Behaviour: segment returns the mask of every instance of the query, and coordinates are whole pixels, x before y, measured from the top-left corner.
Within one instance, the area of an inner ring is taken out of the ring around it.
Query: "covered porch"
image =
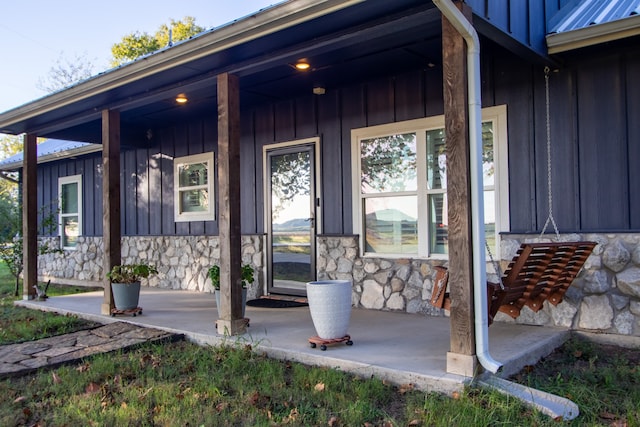
[[[215,324],[217,317],[214,294],[143,287],[140,298],[143,314],[135,317],[127,316],[110,317],[100,313],[103,292],[94,292],[52,297],[45,301],[29,300],[16,301],[16,304],[28,308],[73,315],[101,323],[122,321],[182,334],[189,340],[205,345],[235,344],[252,346],[254,350],[263,352],[276,359],[298,361],[306,364],[335,368],[365,377],[374,376],[397,385],[410,384],[421,390],[450,394],[461,389],[474,378],[447,373],[447,353],[449,349],[450,319],[446,317],[427,317],[420,315],[359,309],[353,309],[349,329],[354,345],[336,344],[325,351],[310,348],[308,340],[315,332],[308,307],[286,308],[282,309],[247,307],[246,315],[250,320],[250,326],[244,334],[231,337],[217,334]],[[506,377],[539,360],[565,341],[570,333],[565,329],[502,323],[494,323],[489,330],[490,347],[494,358],[504,365],[499,376]]]

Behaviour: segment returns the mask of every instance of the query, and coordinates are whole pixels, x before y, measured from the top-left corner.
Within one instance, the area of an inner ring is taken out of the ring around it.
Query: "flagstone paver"
[[[17,376],[26,374],[43,367],[55,367],[65,363],[72,363],[100,353],[105,353],[122,349],[125,350],[149,341],[158,342],[183,339],[183,335],[175,334],[152,328],[146,328],[124,322],[113,323],[56,337],[50,337],[35,341],[0,346],[0,379],[12,376]]]

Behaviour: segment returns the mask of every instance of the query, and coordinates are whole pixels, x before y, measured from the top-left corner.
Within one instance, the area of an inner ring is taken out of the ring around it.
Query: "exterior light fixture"
[[[185,94],[180,94],[176,96],[175,101],[180,104],[184,104],[188,102],[188,99]]]
[[[306,60],[300,60],[295,64],[295,68],[300,71],[305,71],[309,70],[311,66],[310,65]]]

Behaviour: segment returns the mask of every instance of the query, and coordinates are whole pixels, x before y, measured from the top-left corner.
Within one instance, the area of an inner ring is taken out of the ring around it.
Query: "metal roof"
[[[37,155],[38,163],[41,163],[57,159],[67,158],[99,151],[101,151],[102,146],[98,144],[93,144],[82,142],[71,141],[55,139],[48,139],[37,145]],[[0,170],[7,171],[17,170],[23,166],[23,152],[21,152],[0,161]]]
[[[550,21],[549,34],[576,30],[593,25],[604,24],[640,14],[640,0],[580,0],[582,1],[573,2],[562,8]]]
[[[550,20],[548,26],[549,30],[546,39],[549,54],[554,54],[594,45],[640,36],[640,0],[575,0],[566,5],[554,16]]]

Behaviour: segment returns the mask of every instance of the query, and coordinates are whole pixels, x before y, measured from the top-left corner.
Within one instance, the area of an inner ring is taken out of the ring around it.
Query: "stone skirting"
[[[622,233],[618,234],[574,234],[562,235],[560,239],[566,241],[594,241],[598,243],[583,269],[566,294],[562,303],[557,306],[545,302],[543,309],[535,313],[527,307],[523,308],[519,317],[515,320],[499,312],[496,321],[555,326],[587,331],[640,336],[640,234]],[[401,311],[434,315],[445,315],[444,310],[433,308],[429,302],[433,286],[434,266],[444,264],[443,260],[399,259],[360,257],[358,247],[358,236],[323,236],[318,239],[318,279],[347,279],[353,281],[352,301],[355,306],[371,309]],[[544,240],[530,235],[506,235],[501,238],[501,263],[504,268],[513,257],[522,242],[538,242]],[[489,274],[494,272],[490,262],[487,267]]]
[[[556,326],[578,330],[635,336],[640,336],[640,234],[636,233],[562,235],[560,240],[569,241],[590,240],[598,243],[583,269],[566,294],[562,303],[556,306],[545,303],[543,309],[535,313],[525,306],[516,320],[499,312],[494,321]],[[445,311],[431,306],[429,302],[433,286],[434,266],[445,264],[446,260],[360,257],[358,236],[319,236],[317,240],[317,264],[318,280],[344,279],[353,281],[352,304],[357,307],[440,316],[446,315]],[[207,276],[208,267],[219,260],[218,236],[138,236],[122,238],[122,262],[127,263],[143,260],[157,266],[160,273],[148,281],[150,286],[206,292],[213,292]],[[38,265],[41,278],[52,278],[58,282],[97,285],[102,286],[102,239],[98,237],[80,237],[77,250],[38,256]],[[265,237],[261,235],[243,236],[242,254],[243,262],[254,266],[256,282],[249,290],[248,297],[253,298],[264,294]],[[521,243],[542,241],[538,236],[509,234],[501,236],[501,263],[504,267],[515,254]],[[493,269],[488,265],[489,274]]]
[[[134,236],[122,238],[121,247],[122,263],[146,262],[157,267],[160,273],[147,280],[149,286],[207,292],[214,292],[210,281],[207,277],[208,268],[219,261],[220,250],[217,236]],[[103,246],[101,237],[80,237],[76,250],[66,250],[61,253],[46,254],[38,256],[38,273],[41,278],[46,280],[50,279],[54,282],[102,286],[103,270]],[[248,290],[248,298],[255,298],[263,294],[263,272],[264,265],[263,236],[255,235],[248,235],[242,237],[242,263],[253,265],[255,282]]]
[[[353,282],[352,302],[354,306],[370,309],[401,311],[434,315],[443,315],[443,310],[435,308],[429,303],[433,285],[434,266],[444,264],[446,260],[410,259],[396,259],[365,257],[359,255],[359,243],[358,236],[320,236],[318,240],[317,262],[318,280],[329,280],[338,279],[349,280]]]
[[[567,292],[562,303],[556,306],[546,303],[541,311],[536,313],[525,307],[515,322],[520,323],[557,326],[586,331],[626,335],[640,336],[640,233],[627,233],[595,234],[586,233],[560,235],[560,241],[592,241],[598,243],[592,254],[587,260],[582,271]],[[501,258],[508,260],[512,258],[522,242],[530,243],[544,241],[537,236],[525,235],[504,235],[501,240]],[[498,320],[514,321],[506,315],[502,315]]]

